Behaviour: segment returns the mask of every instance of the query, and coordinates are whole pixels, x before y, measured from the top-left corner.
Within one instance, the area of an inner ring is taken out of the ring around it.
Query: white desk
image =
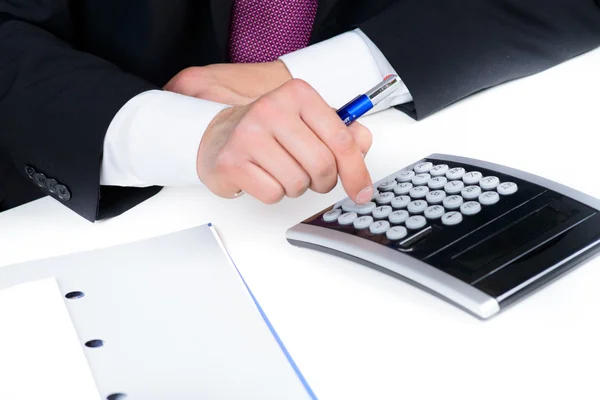
[[[92,225],[47,197],[0,215],[0,266],[26,260],[107,246],[175,231],[208,222],[214,222],[231,255],[320,400],[379,399],[600,399],[597,377],[600,354],[600,259],[595,259],[490,321],[482,322],[448,304],[405,283],[344,259],[288,245],[284,230],[345,196],[340,185],[328,195],[310,194],[272,206],[263,205],[246,196],[229,202],[218,199],[201,187],[168,189],[119,218]],[[375,180],[434,152],[454,154],[487,160],[538,174],[600,198],[600,181],[598,173],[598,134],[600,130],[600,49],[546,72],[480,93],[418,123],[393,109],[365,119],[376,139],[366,161]]]

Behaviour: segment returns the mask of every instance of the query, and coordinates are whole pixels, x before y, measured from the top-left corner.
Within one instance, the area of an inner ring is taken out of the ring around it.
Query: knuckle
[[[227,149],[228,150],[222,150],[217,156],[215,162],[215,167],[217,171],[224,173],[230,173],[237,169],[239,165],[239,158],[235,152],[231,150]]]
[[[292,198],[296,198],[302,195],[307,190],[310,185],[310,178],[304,174],[293,179],[288,186],[286,193],[288,197]]]
[[[293,79],[287,83],[287,87],[297,96],[303,96],[312,91],[313,90],[311,86],[305,81],[301,79]]]
[[[333,145],[336,153],[343,156],[351,154],[355,149],[355,145],[356,143],[353,136],[350,131],[346,128],[339,130],[339,132],[334,136],[335,140]]]

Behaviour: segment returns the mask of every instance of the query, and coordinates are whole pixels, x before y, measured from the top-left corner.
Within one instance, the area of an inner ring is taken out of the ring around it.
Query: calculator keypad
[[[465,220],[482,212],[483,208],[496,206],[503,196],[509,196],[520,190],[516,183],[509,181],[502,182],[499,177],[492,175],[484,176],[482,172],[440,163],[423,162],[416,165],[410,170],[404,170],[395,174],[395,179],[390,179],[380,182],[372,202],[360,206],[348,199],[341,204],[341,208],[333,208],[322,215],[322,220],[329,224],[341,226],[351,226],[360,231],[366,230],[372,235],[384,235],[389,241],[398,241],[419,233],[430,224],[440,224],[446,229],[451,229]]]

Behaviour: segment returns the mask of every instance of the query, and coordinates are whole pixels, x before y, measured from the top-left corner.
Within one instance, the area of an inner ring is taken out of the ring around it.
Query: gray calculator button
[[[396,180],[399,182],[407,182],[411,181],[414,176],[416,175],[414,171],[400,171],[396,176]]]
[[[446,177],[450,180],[456,180],[461,179],[466,172],[464,168],[460,167],[450,169],[447,173],[446,171]]]
[[[409,214],[406,210],[399,210],[391,213],[388,219],[391,223],[395,224],[399,224],[404,222],[408,219],[410,215]]]
[[[383,182],[378,186],[378,190],[381,191],[385,192],[388,191],[392,191],[397,184],[397,181],[395,180],[389,180],[384,182]]]
[[[462,181],[458,180],[454,180],[447,183],[444,187],[445,192],[452,195],[452,194],[456,194],[461,192],[464,187],[464,183]]]
[[[425,198],[429,190],[426,186],[418,186],[411,189],[409,193],[411,198],[418,199]]]
[[[426,197],[427,202],[431,204],[437,204],[442,203],[446,196],[445,192],[441,190],[436,190],[429,192]]]
[[[463,182],[468,185],[472,185],[476,184],[481,180],[483,176],[481,172],[477,171],[473,171],[466,173],[462,178]]]
[[[441,218],[444,213],[445,213],[445,209],[441,206],[439,205],[435,205],[427,208],[424,212],[425,217],[428,219],[436,219]]]
[[[493,191],[488,191],[490,192],[485,192],[479,196],[478,201],[483,205],[491,205],[495,204],[499,201],[500,197],[498,193]]]
[[[389,204],[394,199],[395,195],[394,193],[390,192],[384,192],[375,196],[375,201],[379,204]]]
[[[412,183],[408,182],[402,182],[404,183],[400,183],[396,186],[395,186],[393,190],[395,194],[399,195],[403,195],[408,194],[413,187]]]
[[[336,221],[341,214],[342,214],[342,210],[340,209],[333,209],[323,214],[323,220],[327,222],[331,222]]]
[[[463,221],[462,213],[453,211],[452,212],[448,212],[443,215],[442,218],[442,223],[449,226],[456,225]]]
[[[460,196],[456,195],[452,195],[447,197],[443,200],[443,206],[447,209],[452,209],[450,210],[458,209],[463,203],[463,198]]]
[[[445,175],[448,170],[449,170],[449,166],[446,164],[438,164],[440,165],[435,165],[429,172],[433,177],[437,176],[441,176]]]
[[[481,179],[479,183],[480,187],[484,190],[492,190],[496,188],[500,183],[500,181],[498,177],[493,176],[489,176]]]
[[[429,171],[433,168],[433,164],[430,162],[422,162],[424,163],[420,163],[414,166],[414,170],[416,174],[420,174],[425,173]]]
[[[374,218],[379,219],[387,218],[393,211],[392,207],[391,206],[385,205],[386,206],[381,206],[376,208],[373,212],[372,214]]]
[[[441,189],[445,186],[448,181],[446,177],[441,176],[433,177],[433,178],[427,182],[429,188],[436,190],[437,189]]]
[[[415,230],[419,229],[425,226],[426,225],[426,221],[425,217],[419,215],[417,216],[412,216],[406,220],[405,224],[407,229]]]
[[[502,183],[496,188],[497,192],[501,195],[510,195],[516,193],[518,189],[518,185],[512,182],[505,182],[503,183]]]
[[[407,236],[407,231],[405,227],[401,226],[395,226],[386,231],[386,237],[390,240],[399,240]]]
[[[358,217],[357,213],[355,212],[351,212],[343,214],[338,218],[338,223],[341,225],[349,225],[353,223]]]
[[[412,182],[414,186],[425,185],[431,178],[431,176],[429,174],[425,173],[416,175],[412,178]]]
[[[342,209],[346,212],[355,212],[359,214],[368,214],[372,212],[375,208],[376,206],[374,202],[370,202],[363,204],[359,204],[355,203],[350,200],[351,201],[348,201],[342,205]]]
[[[480,212],[481,210],[481,204],[475,201],[470,201],[461,205],[460,210],[461,213],[465,215],[474,215]]]
[[[372,216],[361,216],[353,221],[353,224],[356,229],[364,229],[368,227],[372,224],[374,220]]]
[[[398,196],[393,199],[391,203],[392,207],[399,209],[404,208],[410,203],[411,199],[409,196],[401,195],[403,196]]]
[[[407,208],[409,213],[414,214],[421,214],[428,206],[427,202],[423,200],[416,200],[409,203]]]
[[[478,186],[466,186],[461,192],[462,197],[466,200],[472,200],[478,198],[479,196],[482,192],[481,188]]]
[[[390,223],[387,221],[377,221],[372,224],[369,227],[370,232],[374,234],[380,234],[385,233],[389,228],[390,230]]]

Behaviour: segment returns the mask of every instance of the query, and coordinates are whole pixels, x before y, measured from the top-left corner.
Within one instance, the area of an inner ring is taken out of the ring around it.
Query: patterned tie
[[[229,42],[229,51],[230,61],[234,63],[252,63],[273,61],[283,55],[305,47],[309,44],[312,29],[318,6],[318,0],[235,0],[233,8]]]

